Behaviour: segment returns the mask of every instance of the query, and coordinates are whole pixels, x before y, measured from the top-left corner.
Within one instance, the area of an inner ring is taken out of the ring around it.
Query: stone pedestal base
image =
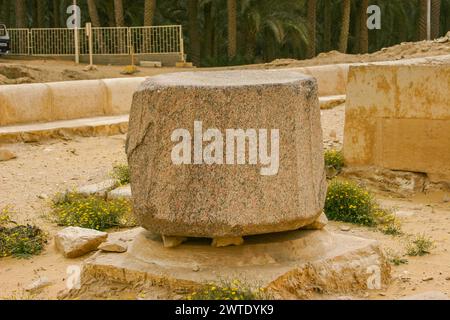
[[[388,284],[390,277],[390,268],[376,241],[345,235],[331,233],[325,230],[317,231],[298,231],[275,234],[247,237],[244,245],[237,247],[215,248],[210,246],[210,240],[204,239],[190,240],[178,247],[171,249],[164,248],[161,238],[142,229],[137,229],[131,235],[129,250],[126,254],[98,253],[86,261],[83,267],[81,278],[81,289],[69,292],[64,298],[114,298],[183,299],[185,294],[200,289],[204,284],[236,280],[253,288],[264,288],[273,298],[290,299],[307,299],[318,293],[337,295],[360,292],[372,289],[379,289]]]

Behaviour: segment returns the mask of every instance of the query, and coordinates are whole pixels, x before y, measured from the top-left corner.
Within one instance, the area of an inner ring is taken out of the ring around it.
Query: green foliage
[[[230,283],[225,282],[219,285],[213,284],[209,284],[198,290],[193,292],[187,296],[187,300],[260,300],[267,299],[267,295],[264,289],[252,289],[237,280],[234,280]]]
[[[114,166],[113,170],[111,174],[112,178],[117,180],[118,181],[120,185],[126,185],[130,183],[130,171],[128,165],[125,165],[121,164],[123,165],[118,165]]]
[[[325,160],[325,166],[330,169],[331,168],[337,171],[338,172],[340,172],[344,166],[344,159],[343,152],[339,150],[333,150],[335,149],[331,150],[326,150],[324,154]]]
[[[39,227],[28,225],[19,225],[10,219],[10,208],[5,208],[0,213],[0,258],[10,256],[21,258],[28,258],[33,255],[37,255],[41,253],[47,241],[47,235]]]
[[[406,247],[406,254],[410,256],[423,256],[429,254],[434,247],[434,243],[432,239],[423,234],[421,235],[417,235],[410,239]]]
[[[389,262],[394,265],[397,266],[404,264],[408,264],[408,260],[399,254],[399,253],[391,251],[387,251],[386,253]]]
[[[134,221],[131,214],[131,203],[126,199],[121,198],[117,199],[106,200],[102,198],[94,196],[84,196],[77,193],[68,193],[59,201],[54,201],[53,206],[53,214],[59,226],[73,226],[98,230],[105,230],[114,227],[126,227],[134,225]]]
[[[381,231],[386,234],[397,235],[401,233],[400,224],[393,214],[389,211],[381,208],[367,189],[359,186],[355,183],[350,181],[342,181],[338,179],[333,179],[329,185],[325,205],[325,213],[330,220],[346,222],[367,226],[378,226]]]

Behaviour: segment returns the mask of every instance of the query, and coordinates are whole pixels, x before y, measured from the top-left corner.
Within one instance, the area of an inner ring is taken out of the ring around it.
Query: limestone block
[[[16,154],[6,149],[0,149],[0,162],[3,161],[8,161],[17,158]]]
[[[47,84],[51,93],[52,99],[52,110],[53,120],[64,120],[81,118],[86,117],[92,117],[106,115],[108,110],[107,101],[107,91],[105,86],[101,80],[84,80],[80,81],[56,82]]]
[[[238,237],[247,235],[294,230],[314,222],[322,212],[326,192],[321,123],[316,81],[297,72],[268,70],[260,71],[193,72],[161,75],[147,79],[134,96],[126,148],[131,172],[134,211],[139,222],[143,227],[160,234],[185,237]],[[233,139],[239,128],[245,138]]]
[[[55,239],[55,244],[57,249],[62,252],[65,257],[70,258],[76,258],[88,253],[97,249],[99,245],[107,239],[108,235],[107,233],[94,230],[76,227],[69,227],[62,230],[56,234]]]
[[[48,121],[52,120],[50,90],[46,84],[23,84],[19,85],[15,85],[1,86],[0,95],[0,126],[29,122]]]
[[[387,169],[426,173],[436,181],[450,181],[450,149],[448,145],[450,138],[450,96],[444,93],[448,91],[450,80],[450,63],[435,65],[392,65],[388,64],[380,65],[352,67],[349,75],[344,142],[344,155],[347,164],[351,166],[368,166],[373,165]]]
[[[77,190],[80,194],[88,196],[91,195],[104,195],[110,190],[115,188],[118,184],[118,182],[114,179],[109,179],[107,180],[106,180],[96,184],[88,185],[82,187]]]
[[[137,90],[139,85],[146,79],[141,77],[137,77],[135,78],[128,78],[106,79],[102,80],[105,86],[107,91],[108,106],[107,115],[115,115],[128,114],[131,108],[133,93]]]
[[[100,250],[104,252],[124,253],[125,252],[126,252],[128,248],[127,244],[123,241],[117,240],[106,240],[108,241],[102,243],[98,248]]]

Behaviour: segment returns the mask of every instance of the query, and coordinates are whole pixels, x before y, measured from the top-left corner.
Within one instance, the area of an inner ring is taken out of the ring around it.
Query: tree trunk
[[[209,58],[213,56],[214,34],[214,23],[212,13],[212,8],[213,2],[209,2],[205,4],[203,9],[205,28],[204,42],[204,46],[203,51],[205,56]]]
[[[198,25],[198,0],[188,0],[188,18],[189,30],[190,50],[189,50],[192,63],[196,66],[200,66],[200,39]]]
[[[237,5],[236,0],[227,0],[228,20],[228,56],[229,60],[231,60],[236,57],[237,51]]]
[[[307,54],[307,58],[311,58],[315,57],[316,53],[316,16],[317,18],[316,11],[316,0],[308,0],[307,7],[308,33],[309,33],[308,40],[309,41]]]
[[[440,35],[440,20],[441,4],[441,0],[432,0],[431,15],[431,31],[432,39],[437,39]]]
[[[19,28],[27,28],[28,26],[26,12],[26,1],[24,0],[15,0],[15,7],[16,23],[16,27]]]
[[[53,22],[53,27],[56,28],[60,27],[60,1],[58,0],[53,0],[52,2],[53,8],[52,12]]]
[[[331,0],[326,0],[324,6],[324,51],[328,52],[332,49],[331,45],[332,29],[332,25]]]
[[[87,0],[89,14],[91,22],[93,27],[100,27],[101,25],[96,3],[96,0]]]
[[[361,0],[361,6],[359,9],[359,26],[360,30],[359,39],[359,52],[364,54],[369,52],[368,51],[369,47],[368,35],[367,18],[368,20],[367,11],[369,0]]]
[[[121,0],[114,0],[114,8],[115,22],[117,27],[121,27],[125,26],[124,15],[123,5],[123,1]]]
[[[144,11],[144,25],[147,26],[153,26],[154,24],[154,19],[156,8],[156,0],[145,0]]]
[[[419,40],[426,40],[427,38],[427,4],[428,0],[419,0],[420,2],[420,10],[419,23],[419,27],[418,34]]]
[[[351,4],[351,0],[343,0],[342,7],[343,10],[342,15],[342,22],[340,35],[339,46],[339,51],[343,53],[347,53],[350,22]]]
[[[38,28],[45,28],[45,16],[47,11],[46,0],[36,0],[36,4],[37,20],[37,24]]]

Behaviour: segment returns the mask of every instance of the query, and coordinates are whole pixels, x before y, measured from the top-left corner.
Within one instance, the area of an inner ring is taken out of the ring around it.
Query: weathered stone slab
[[[146,231],[140,231],[131,243],[128,252],[124,254],[98,253],[84,262],[81,277],[81,291],[74,290],[66,297],[87,299],[98,298],[100,288],[114,298],[115,290],[135,292],[139,294],[143,292],[156,299],[172,299],[176,296],[198,290],[207,283],[222,283],[226,281],[238,280],[252,288],[263,288],[276,299],[309,299],[317,293],[341,295],[385,288],[390,283],[390,267],[376,241],[340,234],[335,234],[323,231],[296,231],[266,235],[250,236],[242,246],[217,249],[210,246],[210,241],[205,239],[190,240],[178,247],[170,250],[164,248],[161,237]]]
[[[76,258],[93,251],[97,249],[99,245],[107,239],[108,235],[107,233],[94,230],[76,227],[68,227],[58,232],[55,237],[55,244],[57,249],[62,252],[65,257],[70,258]]]
[[[450,62],[438,64],[418,65],[374,65],[354,67],[350,68],[348,85],[344,142],[344,152],[346,164],[350,166],[375,166],[387,169],[426,173],[433,182],[450,182],[450,149],[448,145],[450,137],[450,97],[447,93],[450,81]]]
[[[191,72],[156,76],[148,79],[135,94],[130,117],[130,125],[127,143],[127,151],[131,174],[134,210],[140,224],[149,230],[169,236],[218,238],[225,237],[236,237],[297,229],[314,222],[322,212],[326,190],[320,115],[316,81],[297,72],[268,70],[262,71]],[[234,139],[234,134],[241,135],[242,140]]]

